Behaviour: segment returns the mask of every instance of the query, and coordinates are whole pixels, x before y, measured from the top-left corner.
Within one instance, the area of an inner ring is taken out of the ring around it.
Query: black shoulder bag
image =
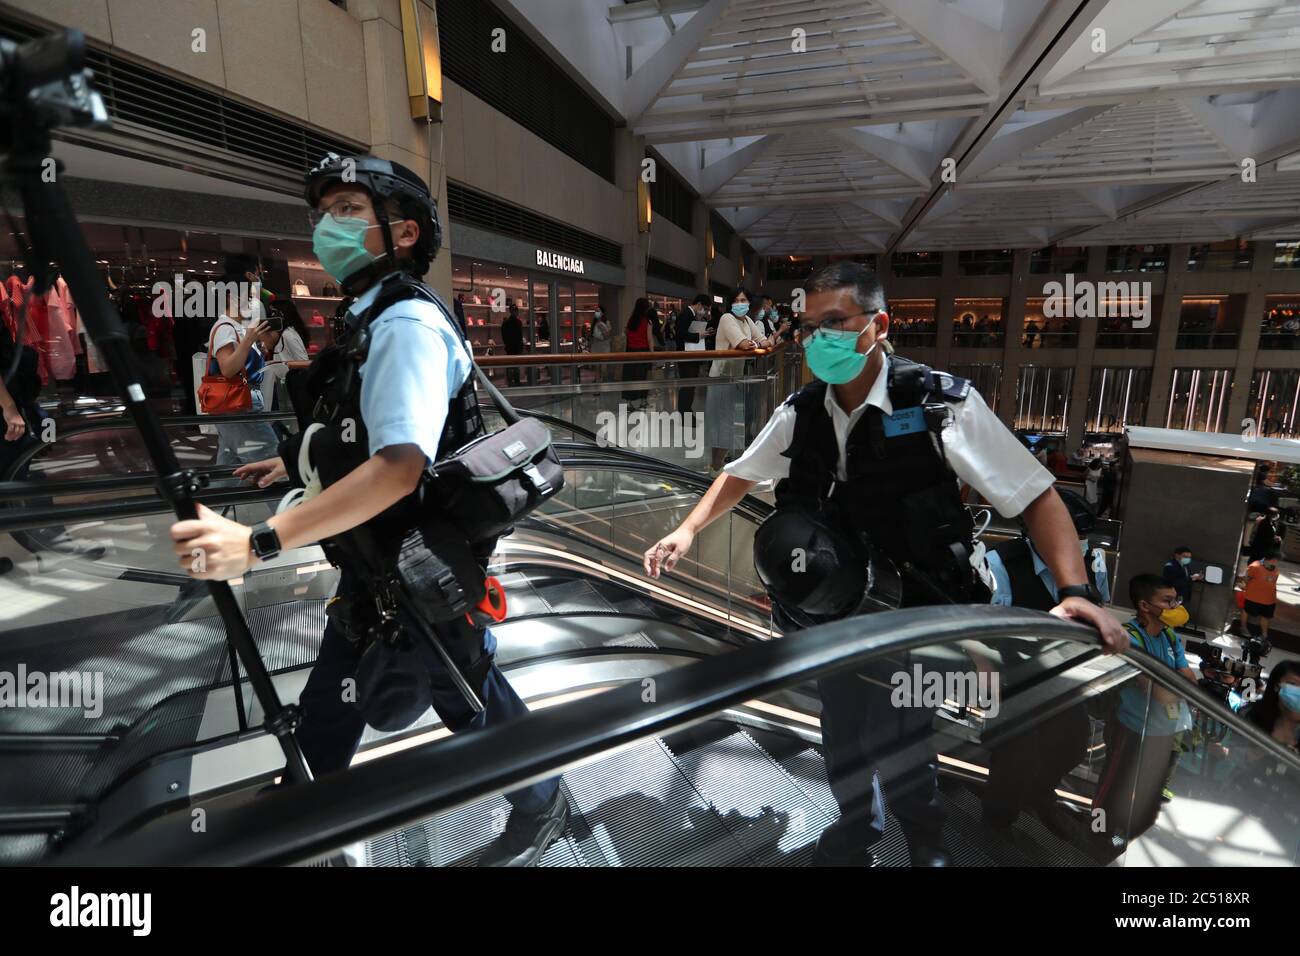
[[[434,463],[428,474],[426,492],[459,527],[471,543],[476,543],[508,533],[514,524],[564,488],[564,470],[552,445],[549,429],[536,419],[523,418],[476,364],[466,342],[474,373],[508,425],[504,429],[478,438]]]

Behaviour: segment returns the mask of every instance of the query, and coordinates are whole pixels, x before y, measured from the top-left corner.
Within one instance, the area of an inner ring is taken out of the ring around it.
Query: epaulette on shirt
[[[972,386],[970,380],[949,374],[945,372],[931,370],[929,374],[929,390],[932,395],[941,395],[944,401],[955,402],[965,401],[970,392]]]

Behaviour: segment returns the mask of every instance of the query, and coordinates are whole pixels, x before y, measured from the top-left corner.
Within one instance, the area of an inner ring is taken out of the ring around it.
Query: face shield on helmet
[[[754,565],[772,600],[778,621],[783,619],[803,628],[859,614],[900,607],[902,583],[891,562],[873,550],[863,536],[838,530],[814,512],[797,509],[780,509],[768,517],[754,534]]]

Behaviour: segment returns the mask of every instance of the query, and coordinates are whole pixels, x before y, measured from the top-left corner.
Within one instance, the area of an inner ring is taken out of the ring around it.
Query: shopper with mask
[[[723,379],[738,379],[743,375],[745,362],[743,358],[713,360],[708,377],[720,380],[707,388],[705,411],[705,442],[712,450],[712,471],[721,469],[727,456],[742,446],[744,424],[739,418],[744,402],[744,386]],[[751,294],[743,287],[734,293],[728,312],[722,315],[718,325],[715,348],[720,351],[727,350],[751,351],[768,341],[749,314]]]
[[[958,481],[969,484],[1006,517],[1021,516],[1039,555],[1053,575],[1058,601],[1051,613],[1095,626],[1111,652],[1127,644],[1120,625],[1098,605],[1100,597],[1088,581],[1074,524],[1052,485],[1054,481],[965,381],[885,352],[890,322],[881,285],[873,272],[856,263],[838,262],[819,271],[805,284],[806,306],[799,338],[816,379],[782,404],[744,454],[725,468],[683,524],[645,551],[644,568],[652,578],[672,569],[691,551],[696,534],[727,512],[760,481],[775,480],[777,509],[815,509],[831,524],[859,530],[896,565],[917,569],[903,580],[902,604],[987,603],[989,591],[977,581],[968,559],[973,550],[973,523],[959,495]],[[888,697],[850,673],[822,681],[823,741],[831,782],[842,811],[841,821],[819,841],[817,862],[861,866],[870,862],[869,845],[883,836],[884,816],[880,794],[868,783],[880,752],[910,733],[928,742],[931,713],[923,708],[892,708]],[[890,796],[890,807],[904,825],[914,864],[942,865],[948,861],[939,839],[942,818],[934,761],[910,789]]]
[[[1258,700],[1247,705],[1243,710],[1244,716],[1276,741],[1300,754],[1300,661],[1288,659],[1279,662],[1269,673],[1265,690]]]
[[[1106,756],[1092,807],[1103,812],[1098,832],[1112,855],[1121,851],[1124,841],[1131,841],[1153,825],[1159,812],[1162,791],[1169,777],[1176,735],[1193,727],[1187,701],[1145,677],[1135,677],[1119,690],[1117,707],[1105,724]],[[1129,581],[1129,595],[1136,614],[1124,627],[1133,649],[1144,652],[1171,667],[1194,684],[1198,678],[1188,664],[1182,642],[1175,629],[1187,623],[1188,615],[1173,587],[1154,574],[1137,574]]]
[[[306,179],[315,255],[352,301],[339,343],[321,353],[290,389],[303,431],[281,442],[279,456],[245,466],[236,474],[265,488],[286,476],[302,497],[253,529],[222,518],[200,504],[198,518],[173,524],[172,535],[180,566],[194,578],[229,580],[284,551],[319,542],[342,573],[314,668],[299,698],[303,721],[296,735],[314,775],[342,771],[350,765],[367,723],[385,731],[411,725],[432,705],[446,728],[458,733],[522,718],[528,709],[494,662],[495,644],[491,631],[461,612],[440,616],[428,608],[439,596],[431,585],[414,592],[396,584],[397,553],[418,541],[456,573],[438,584],[484,591],[486,563],[496,541],[468,541],[434,495],[420,495],[427,467],[486,432],[475,395],[473,359],[448,307],[420,280],[438,251],[442,234],[435,202],[419,175],[399,164],[367,155],[345,159],[331,153]],[[534,865],[566,826],[568,810],[556,777],[506,794],[513,809],[503,832],[482,851],[479,864]],[[477,712],[427,640],[429,631],[437,637],[484,709]],[[206,559],[197,568],[195,550]]]
[[[1166,583],[1175,588],[1181,601],[1185,604],[1190,602],[1192,586],[1193,582],[1200,581],[1204,576],[1200,573],[1190,573],[1189,569],[1192,559],[1192,550],[1183,544],[1174,549],[1171,560],[1164,565],[1162,575]]]

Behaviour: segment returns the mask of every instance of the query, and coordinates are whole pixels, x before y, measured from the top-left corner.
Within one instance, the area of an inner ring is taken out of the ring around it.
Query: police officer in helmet
[[[1006,517],[1021,516],[1038,551],[1058,582],[1059,601],[1051,612],[1096,626],[1111,653],[1127,645],[1118,623],[1098,605],[1095,590],[1089,587],[1074,527],[1048,473],[1001,422],[966,381],[893,355],[886,345],[889,323],[883,291],[872,270],[845,260],[818,271],[807,284],[800,339],[815,380],[786,400],[741,457],[727,466],[682,525],[645,551],[645,570],[652,578],[671,570],[690,549],[697,533],[731,509],[758,481],[776,480],[777,510],[798,509],[818,515],[828,526],[844,525],[864,534],[899,569],[902,605],[987,602],[988,594],[970,566],[973,526],[959,495],[959,481],[971,486]],[[817,863],[859,866],[870,862],[869,846],[883,836],[883,807],[872,771],[887,747],[900,740],[928,741],[929,716],[922,708],[891,708],[888,694],[852,672],[821,680],[823,749],[831,785],[841,806],[841,820],[818,840]],[[902,824],[914,865],[944,865],[949,860],[938,839],[942,817],[933,763],[923,778],[890,795],[890,805]]]
[[[180,564],[196,578],[229,580],[285,550],[320,542],[341,574],[314,669],[299,699],[304,718],[296,736],[315,775],[346,769],[355,753],[368,719],[383,729],[411,724],[430,703],[450,730],[460,731],[509,721],[528,711],[494,662],[495,640],[489,630],[462,615],[424,619],[481,705],[477,711],[439,656],[394,651],[423,645],[405,635],[419,628],[414,600],[388,588],[399,545],[418,525],[429,548],[482,578],[494,542],[467,542],[420,492],[427,466],[483,432],[474,391],[472,356],[447,306],[420,280],[440,247],[441,231],[435,200],[417,173],[387,159],[328,155],[305,180],[315,252],[323,267],[354,300],[344,317],[342,341],[323,352],[291,389],[303,431],[281,442],[278,457],[242,466],[234,474],[263,488],[287,476],[302,500],[251,529],[200,506],[198,519],[173,524],[172,535]],[[533,865],[564,829],[569,811],[556,777],[506,795],[513,808],[506,827],[479,858],[480,865]],[[417,661],[424,668],[404,685],[388,663]],[[346,693],[350,682],[369,689],[362,706]]]

